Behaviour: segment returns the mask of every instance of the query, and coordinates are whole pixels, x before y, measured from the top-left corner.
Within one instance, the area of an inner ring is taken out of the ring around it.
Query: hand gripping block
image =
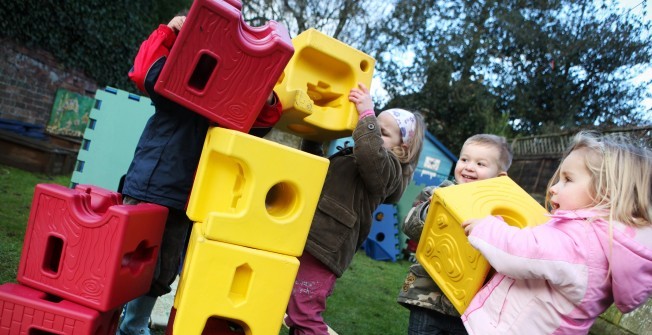
[[[283,115],[275,127],[303,138],[322,142],[344,137],[350,136],[358,121],[358,114],[355,104],[348,100],[349,91],[360,83],[370,88],[375,61],[372,57],[316,30],[311,28],[292,39],[295,50],[294,56],[290,60],[275,90],[283,106]]]
[[[78,185],[75,190],[54,184],[38,184],[35,190],[17,277],[17,282],[99,311],[109,311],[147,292],[155,269],[156,260],[167,216],[167,208],[152,204],[120,205],[120,194],[91,186]]]
[[[325,178],[329,163],[328,159],[313,155],[270,141],[237,131],[216,127],[208,130],[186,213],[194,222],[205,222],[205,234],[208,239],[294,256],[302,255],[304,246]]]
[[[290,37],[285,27],[273,20],[260,27],[250,27],[242,19],[240,1],[195,0],[156,84],[155,89],[158,93],[215,122],[221,126],[245,132],[249,131],[282,72],[294,51]]]
[[[470,244],[460,223],[473,218],[480,218],[491,215],[501,216],[508,224],[521,228],[541,224],[548,220],[547,211],[535,200],[508,177],[504,176],[480,181],[436,189],[434,193],[416,253],[417,259],[424,267],[461,315],[483,284],[490,269],[489,262]]]
[[[120,309],[102,312],[51,296],[43,292],[28,287],[13,283],[7,283],[0,286],[0,335],[24,335],[47,334],[74,335],[115,335],[117,328],[117,324],[120,314]]]
[[[173,327],[173,334],[201,334],[205,327],[214,322],[208,322],[215,318],[238,324],[247,335],[275,335],[279,333],[283,318],[298,269],[300,263],[296,257],[269,252],[206,239],[203,231],[204,223],[194,223],[174,305],[176,312]]]

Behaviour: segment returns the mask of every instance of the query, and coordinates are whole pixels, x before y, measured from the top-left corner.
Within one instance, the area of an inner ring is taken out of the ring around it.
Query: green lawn
[[[404,260],[395,263],[376,261],[366,256],[363,251],[356,255],[350,268],[337,282],[334,293],[328,301],[328,307],[324,317],[328,324],[340,334],[352,335],[389,334],[405,334],[407,329],[408,311],[396,303],[395,299],[410,264]],[[54,183],[69,186],[70,176],[53,177],[30,173],[0,164],[0,265],[0,283],[15,282],[26,225],[28,219],[35,185],[39,183]],[[162,330],[156,330],[153,334],[164,334]],[[287,330],[283,328],[279,334],[287,334]]]

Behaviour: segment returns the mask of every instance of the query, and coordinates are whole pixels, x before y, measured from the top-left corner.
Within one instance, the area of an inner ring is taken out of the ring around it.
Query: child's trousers
[[[285,320],[287,326],[293,328],[293,335],[328,335],[328,327],[321,316],[326,307],[326,300],[331,295],[337,278],[326,266],[306,251],[304,251],[303,255],[299,257],[300,265],[287,308],[287,316]]]

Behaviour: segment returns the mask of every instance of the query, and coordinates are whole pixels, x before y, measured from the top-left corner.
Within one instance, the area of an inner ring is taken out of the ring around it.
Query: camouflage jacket
[[[417,263],[411,266],[397,298],[397,302],[405,307],[416,306],[436,311],[443,314],[460,317],[460,315],[452,304],[422,266]],[[418,241],[424,226],[424,222],[430,205],[430,199],[436,186],[429,186],[424,188],[420,194],[416,198],[412,208],[407,215],[403,224],[402,229],[407,236],[414,241]],[[443,187],[453,185],[451,181],[445,181],[438,187]]]

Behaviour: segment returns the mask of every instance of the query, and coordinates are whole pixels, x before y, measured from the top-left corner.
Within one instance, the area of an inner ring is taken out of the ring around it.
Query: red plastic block
[[[7,283],[0,286],[0,335],[29,335],[40,334],[75,335],[112,335],[116,333],[118,320],[120,315],[120,308],[105,312],[101,312],[64,300],[46,294],[34,289],[14,283]]]
[[[25,237],[17,278],[20,283],[99,311],[109,311],[147,292],[154,272],[159,248],[167,215],[167,208],[153,204],[121,205],[118,193],[91,186],[77,186],[75,190],[54,184],[37,184],[35,191]]]
[[[241,3],[236,0],[225,1],[205,0],[195,0],[156,84],[155,89],[158,93],[217,123],[222,127],[248,132],[252,126],[269,95],[293,54],[294,50],[291,39],[285,27],[273,20],[260,27],[251,27],[244,22],[241,12]]]

